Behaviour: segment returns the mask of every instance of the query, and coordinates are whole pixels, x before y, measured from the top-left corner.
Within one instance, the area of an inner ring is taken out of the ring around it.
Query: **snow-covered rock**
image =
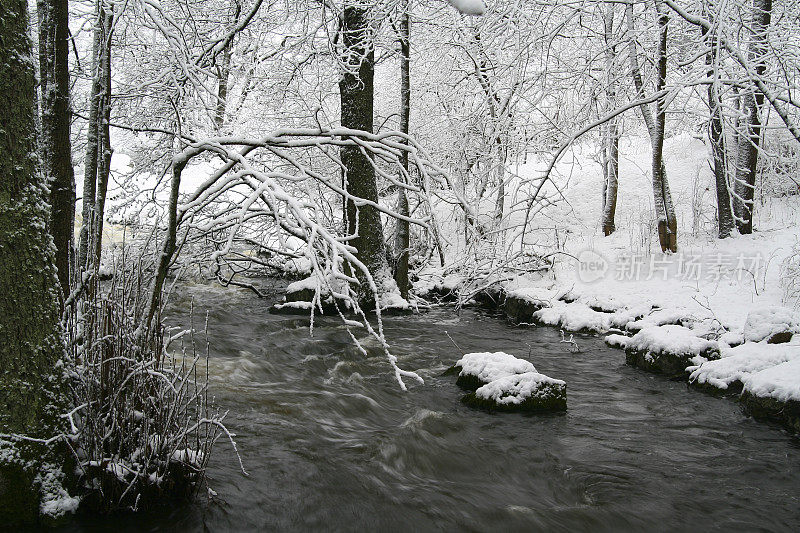
[[[755,373],[744,379],[741,399],[751,414],[756,417],[772,420],[780,423],[794,431],[800,433],[800,356],[793,359]]]
[[[479,388],[473,393],[466,395],[463,400],[468,405],[496,410],[523,411],[566,410],[566,383],[535,372],[527,372],[498,378]]]
[[[532,363],[503,352],[484,352],[466,354],[452,367],[459,372],[458,385],[470,391],[463,399],[466,404],[476,407],[510,411],[562,410],[566,408],[566,383],[538,373]]]
[[[759,397],[768,397],[782,402],[793,401],[800,401],[800,357],[795,356],[790,360],[752,374],[743,380],[744,391]],[[795,346],[796,350],[800,351],[799,347]]]
[[[744,325],[743,336],[746,341],[755,342],[759,342],[765,340],[769,340],[774,343],[781,342],[787,342],[791,339],[792,334],[800,332],[800,318],[789,309],[780,307],[771,307],[759,309],[752,311],[748,314]]]
[[[541,324],[556,326],[568,331],[585,331],[605,333],[612,327],[612,314],[595,311],[585,304],[578,302],[565,304],[560,302],[552,307],[539,310],[533,314],[533,319]]]
[[[719,358],[719,346],[716,341],[712,341],[696,336],[695,332],[682,326],[673,325],[646,327],[630,338],[623,341],[614,335],[609,341],[625,345],[627,363],[652,372],[666,374],[671,376],[685,374],[687,367],[693,365],[697,366],[708,360]]]

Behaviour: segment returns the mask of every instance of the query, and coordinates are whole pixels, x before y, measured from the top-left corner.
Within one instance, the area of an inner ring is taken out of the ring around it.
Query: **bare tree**
[[[111,62],[112,42],[115,13],[115,5],[104,0],[97,0],[95,24],[93,32],[92,59],[92,78],[85,159],[82,210],[82,222],[78,258],[81,269],[99,267],[105,206],[112,153],[110,140],[111,90]]]
[[[710,114],[709,118],[708,133],[713,156],[713,169],[716,189],[718,220],[718,236],[722,239],[730,237],[734,227],[734,222],[731,205],[731,200],[728,188],[728,161],[723,124],[722,110],[723,104],[720,93],[720,62],[718,40],[714,33],[719,31],[718,26],[711,29],[701,27],[701,32],[705,39],[708,50],[706,54],[706,63],[709,82],[707,86],[707,98]],[[705,1],[704,8],[709,18],[713,22],[713,11],[708,0]]]
[[[669,23],[669,14],[661,0],[655,0],[658,41],[657,39],[655,93],[660,95],[655,102],[655,114],[653,114],[647,104],[641,104],[639,108],[650,135],[652,151],[652,164],[651,168],[655,210],[659,240],[663,252],[677,252],[677,221],[667,179],[663,155],[664,133],[668,100],[664,90],[666,86],[668,57],[667,52],[667,42]],[[631,70],[638,100],[644,98],[645,94],[634,31],[634,16],[633,3],[627,3],[626,8],[626,16],[628,22]]]
[[[602,218],[601,222],[604,235],[608,236],[616,230],[615,220],[618,186],[619,152],[619,139],[620,135],[617,117],[614,117],[604,124],[602,161],[603,165],[604,181]],[[607,112],[612,111],[616,106],[616,60],[617,52],[614,31],[614,21],[615,3],[607,3],[603,8],[603,17],[605,53],[606,94]]]

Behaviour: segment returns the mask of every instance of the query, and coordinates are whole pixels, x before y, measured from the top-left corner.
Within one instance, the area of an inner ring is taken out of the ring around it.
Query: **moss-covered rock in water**
[[[800,401],[792,400],[782,401],[769,397],[763,397],[757,396],[745,390],[740,397],[740,400],[745,407],[746,411],[756,419],[767,420],[779,423],[791,431],[800,434]]]
[[[566,383],[534,372],[530,372],[497,379],[464,396],[461,400],[468,406],[496,411],[517,412],[535,412],[558,411],[566,410],[567,404]]]
[[[460,372],[455,384],[465,390],[474,391],[487,383],[476,376],[468,374],[461,375]],[[454,367],[457,368],[461,367]]]
[[[457,385],[471,392],[461,399],[465,404],[479,408],[502,411],[550,411],[566,409],[566,385],[563,381],[553,379],[537,372],[535,367],[530,362],[503,352],[484,352],[466,354],[452,367],[445,371],[445,375],[458,375]]]
[[[677,378],[687,378],[689,373],[686,369],[690,366],[696,366],[704,361],[719,359],[719,343],[696,336],[692,330],[678,325],[664,325],[643,328],[637,334],[630,338],[623,339],[618,336],[611,336],[615,340],[615,344],[626,348],[626,363],[644,370]]]
[[[692,365],[693,355],[658,352],[654,352],[631,349],[626,349],[626,362],[627,364],[652,373],[663,374],[668,376],[677,378],[682,377],[689,377],[686,368]]]
[[[529,323],[533,322],[533,316],[535,312],[549,306],[549,303],[543,300],[534,300],[512,295],[507,295],[504,302],[504,307],[507,318],[515,323]]]

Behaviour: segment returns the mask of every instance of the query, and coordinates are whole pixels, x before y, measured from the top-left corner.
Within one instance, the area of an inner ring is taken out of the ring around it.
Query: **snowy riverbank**
[[[469,294],[495,280],[491,295],[502,303],[509,318],[517,322],[550,325],[566,331],[583,331],[606,335],[608,344],[627,350],[627,362],[648,370],[686,378],[693,384],[722,391],[740,393],[759,414],[776,419],[800,432],[800,314],[796,292],[800,251],[800,197],[764,198],[756,214],[757,232],[722,240],[714,238],[713,185],[707,168],[705,144],[685,134],[667,142],[668,173],[680,221],[678,254],[661,254],[649,223],[651,194],[646,170],[647,146],[631,140],[621,158],[619,213],[616,233],[604,238],[599,228],[602,179],[596,165],[575,165],[564,193],[566,200],[548,213],[548,225],[564,238],[547,272],[493,271],[478,282],[468,273],[456,270],[425,270],[418,285],[422,292],[433,289],[440,294],[451,292]],[[487,302],[489,294],[484,290],[477,299]],[[520,176],[534,170],[519,168]]]

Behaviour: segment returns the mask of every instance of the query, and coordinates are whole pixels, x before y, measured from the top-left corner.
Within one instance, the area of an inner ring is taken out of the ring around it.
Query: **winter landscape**
[[[773,0],[0,0],[0,280],[0,529],[70,531],[398,531],[567,531],[738,530],[797,531],[800,513],[800,4]]]

